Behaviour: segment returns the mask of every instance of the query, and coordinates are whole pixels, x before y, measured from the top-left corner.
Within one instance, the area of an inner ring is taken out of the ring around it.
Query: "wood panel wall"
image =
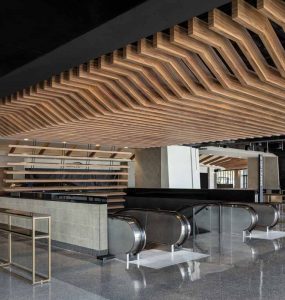
[[[258,0],[256,7],[243,0],[233,0],[232,11],[227,13],[217,8],[210,12],[207,19],[195,18],[124,47],[111,53],[95,59],[27,88],[1,100],[0,109],[0,136],[18,139],[30,138],[46,141],[62,141],[84,143],[94,140],[101,144],[138,147],[142,148],[156,146],[268,136],[284,134],[285,124],[285,54],[284,50],[285,4],[282,0]]]

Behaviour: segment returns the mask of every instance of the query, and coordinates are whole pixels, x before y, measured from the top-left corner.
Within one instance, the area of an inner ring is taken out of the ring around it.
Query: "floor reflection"
[[[187,261],[159,269],[132,264],[126,270],[126,263],[118,260],[111,261],[102,266],[99,262],[92,257],[57,249],[53,249],[52,259],[53,281],[49,284],[34,287],[25,281],[5,271],[0,270],[0,286],[1,300],[12,299],[60,299],[64,300],[95,299],[190,299],[285,299],[285,291],[283,284],[285,277],[285,251],[284,246],[285,238],[270,240],[247,238],[244,242],[241,235],[234,235],[224,234],[220,236],[217,232],[198,234],[194,243],[191,236],[184,248],[210,256],[196,260]],[[13,251],[18,260],[29,262],[29,245],[20,241]],[[0,235],[0,253],[4,256],[6,244],[6,237]],[[275,230],[283,230],[284,224],[280,223]],[[165,246],[157,249],[164,251],[170,251]],[[16,251],[21,248],[21,253]]]

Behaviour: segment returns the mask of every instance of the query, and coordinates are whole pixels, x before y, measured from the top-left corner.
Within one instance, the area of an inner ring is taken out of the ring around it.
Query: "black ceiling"
[[[145,0],[104,1],[94,0],[86,0],[82,1],[74,0],[63,1],[55,0],[30,0],[26,1],[20,0],[10,0],[1,2],[0,17],[0,76],[1,76],[31,61],[81,35],[120,14],[145,1]]]
[[[209,11],[214,8],[230,2],[229,0],[125,0],[118,1],[80,0],[10,0],[1,2],[0,12],[0,97],[4,97],[48,78],[63,71],[121,47],[142,38]]]

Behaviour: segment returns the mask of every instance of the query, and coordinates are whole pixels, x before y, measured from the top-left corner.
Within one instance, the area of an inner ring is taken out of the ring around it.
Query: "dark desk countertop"
[[[54,193],[15,193],[15,195],[11,194],[6,195],[2,195],[2,197],[21,198],[25,199],[29,199],[43,201],[67,202],[71,203],[90,204],[97,204],[106,205],[107,203],[107,198],[102,196],[96,196],[92,195],[92,196],[81,194],[83,195],[73,194],[75,195],[70,194]]]

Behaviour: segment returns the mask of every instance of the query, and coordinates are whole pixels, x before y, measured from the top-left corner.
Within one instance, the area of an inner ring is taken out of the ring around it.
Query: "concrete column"
[[[135,161],[132,161],[128,163],[129,168],[128,173],[128,187],[130,188],[134,188],[135,186]]]
[[[264,188],[273,190],[275,189],[279,189],[280,185],[279,176],[279,172],[278,157],[264,157]],[[251,189],[257,189],[258,187],[258,158],[248,158],[248,188]]]
[[[217,172],[212,171],[214,172],[214,189],[218,188],[217,187]]]
[[[162,153],[161,148],[151,148],[147,149],[135,150],[135,186],[138,188],[161,188],[161,155]]]
[[[234,170],[234,188],[236,189],[240,189],[241,187],[241,177],[240,170]]]
[[[136,151],[136,187],[155,188],[200,188],[200,176],[199,155],[198,150],[190,147],[180,146],[169,146],[161,148],[155,148],[140,150]]]

